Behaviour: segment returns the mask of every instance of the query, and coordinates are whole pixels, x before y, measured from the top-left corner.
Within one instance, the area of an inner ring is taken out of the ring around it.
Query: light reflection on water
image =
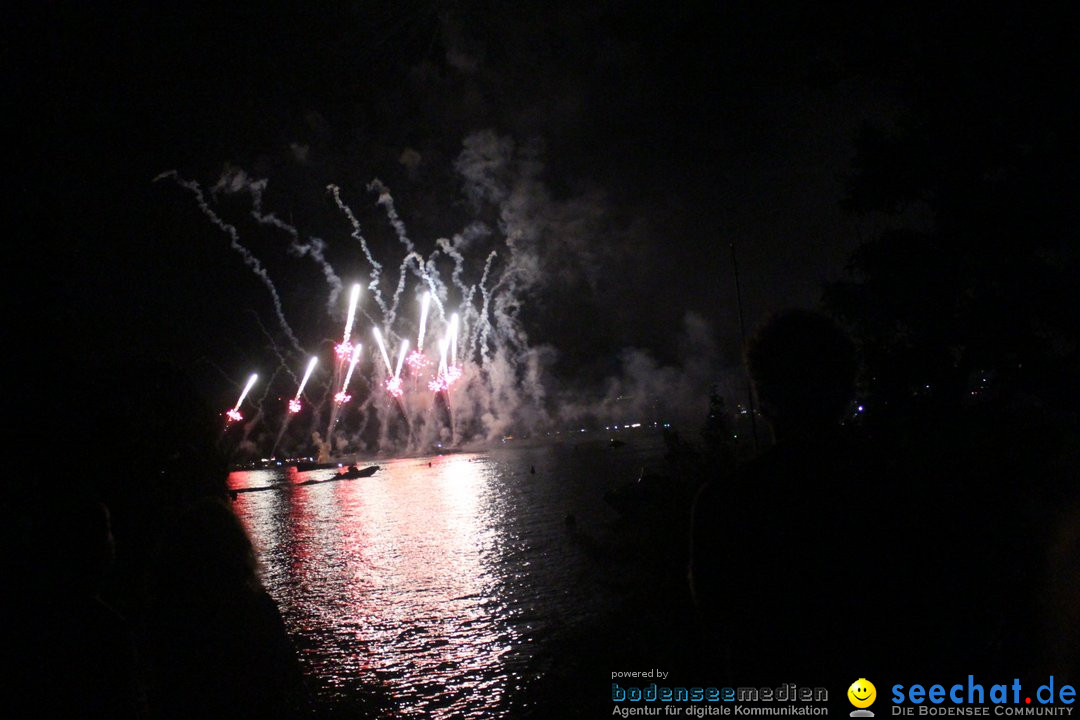
[[[550,634],[604,610],[604,591],[594,582],[587,558],[563,521],[567,512],[573,512],[579,523],[602,524],[613,518],[600,499],[604,490],[630,477],[641,458],[632,453],[598,456],[600,461],[582,464],[577,456],[534,450],[387,461],[373,477],[300,486],[298,482],[333,478],[334,469],[287,474],[283,471],[234,472],[229,479],[233,490],[285,483],[285,488],[238,494],[234,507],[258,547],[265,586],[279,604],[306,667],[321,683],[346,695],[363,686],[381,686],[392,699],[395,714],[420,717],[495,717],[507,715],[509,696],[529,680],[531,661]]]

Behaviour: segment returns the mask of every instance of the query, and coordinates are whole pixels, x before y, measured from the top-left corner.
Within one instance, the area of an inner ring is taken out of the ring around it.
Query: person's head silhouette
[[[816,434],[837,424],[853,395],[856,370],[855,348],[847,334],[825,316],[807,310],[789,310],[777,314],[768,319],[755,335],[747,351],[747,365],[762,412],[770,422],[779,442],[795,435]]]
[[[223,500],[208,497],[197,501],[163,533],[158,549],[158,563],[154,573],[154,589],[158,601],[208,602],[212,604],[221,600],[249,594],[259,589],[255,551],[242,523]]]

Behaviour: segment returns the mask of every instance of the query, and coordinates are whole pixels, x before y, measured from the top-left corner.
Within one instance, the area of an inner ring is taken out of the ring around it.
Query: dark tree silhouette
[[[953,404],[988,392],[983,376],[1015,400],[1019,392],[1042,405],[1068,407],[1077,400],[1077,338],[1071,308],[1072,285],[1080,273],[1074,238],[1080,222],[1080,138],[1076,132],[1080,94],[1074,79],[1078,56],[1060,43],[1076,22],[1050,12],[1020,10],[1007,16],[942,8],[917,19],[904,19],[910,34],[895,33],[876,56],[862,59],[896,94],[902,108],[886,120],[867,125],[860,135],[847,208],[858,218],[885,218],[886,230],[864,242],[851,259],[849,278],[826,288],[825,304],[851,327],[865,352],[870,392],[901,407],[929,388],[937,404]],[[903,222],[916,215],[922,222]]]

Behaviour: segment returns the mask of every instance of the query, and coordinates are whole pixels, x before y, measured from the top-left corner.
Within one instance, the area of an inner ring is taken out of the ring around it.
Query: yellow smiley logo
[[[864,678],[853,681],[848,689],[848,698],[855,707],[868,707],[873,704],[877,696],[877,688],[874,687],[874,683]]]
[[[860,678],[849,686],[847,693],[848,698],[852,705],[857,708],[866,708],[873,704],[876,698],[876,689],[874,685],[864,678]]]

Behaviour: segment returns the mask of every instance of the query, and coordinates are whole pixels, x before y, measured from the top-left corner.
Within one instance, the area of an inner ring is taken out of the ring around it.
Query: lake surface
[[[527,685],[544,673],[538,660],[561,633],[588,625],[615,601],[611,584],[602,582],[600,562],[581,537],[601,532],[618,518],[603,500],[603,492],[635,478],[641,466],[661,453],[660,439],[643,438],[615,450],[601,443],[498,450],[480,453],[378,461],[382,468],[373,477],[305,485],[297,483],[334,478],[336,470],[233,472],[228,481],[233,489],[277,487],[238,495],[233,506],[257,545],[265,586],[279,605],[321,703],[350,705],[359,697],[378,696],[372,703],[397,717],[507,717]]]

